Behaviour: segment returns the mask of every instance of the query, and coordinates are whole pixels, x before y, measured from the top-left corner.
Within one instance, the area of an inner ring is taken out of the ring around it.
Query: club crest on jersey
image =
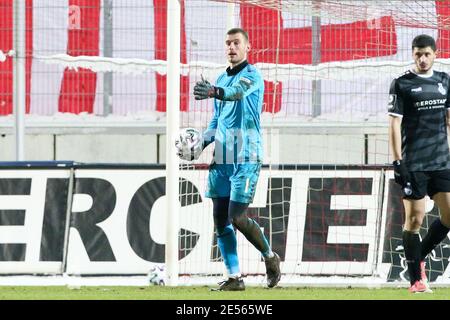
[[[252,83],[252,81],[244,77],[242,77],[241,76],[240,81],[244,82],[248,85],[250,86]]]
[[[443,95],[447,94],[446,93],[446,92],[445,88],[444,88],[442,83],[438,83],[438,91]]]

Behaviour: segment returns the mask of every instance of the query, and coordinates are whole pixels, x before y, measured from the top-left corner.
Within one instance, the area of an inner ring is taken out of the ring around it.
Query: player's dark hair
[[[247,42],[249,41],[248,33],[243,29],[241,28],[231,28],[233,29],[228,30],[227,35],[231,35],[239,33],[243,35]]]
[[[415,47],[420,48],[431,47],[432,51],[436,51],[436,44],[434,38],[430,36],[425,34],[422,34],[415,37],[412,42],[412,49],[413,51]]]

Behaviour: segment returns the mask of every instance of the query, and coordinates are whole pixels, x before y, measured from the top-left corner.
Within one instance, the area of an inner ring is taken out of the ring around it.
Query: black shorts
[[[411,179],[412,193],[410,196],[404,196],[405,199],[413,199],[418,200],[424,198],[427,194],[431,199],[437,192],[450,192],[450,170],[441,170],[437,171],[426,171],[410,172]]]

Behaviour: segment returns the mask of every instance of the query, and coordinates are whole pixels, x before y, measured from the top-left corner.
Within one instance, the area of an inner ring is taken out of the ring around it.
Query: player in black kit
[[[424,259],[447,235],[450,229],[450,161],[447,134],[447,130],[450,126],[449,74],[432,69],[436,53],[435,39],[427,35],[418,35],[412,42],[413,57],[415,64],[414,68],[393,80],[390,88],[389,105],[390,124],[389,131],[389,140],[394,160],[393,164],[396,182],[402,187],[404,194],[403,201],[405,212],[405,220],[403,228],[403,243],[411,284],[409,291],[414,293],[423,292],[432,292],[426,279]],[[421,242],[419,232],[425,213],[425,195],[433,199],[440,211],[440,219],[436,219],[431,225],[427,234]]]

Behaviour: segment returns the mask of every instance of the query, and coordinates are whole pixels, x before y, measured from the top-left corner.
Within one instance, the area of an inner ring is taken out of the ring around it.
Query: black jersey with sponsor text
[[[389,98],[388,113],[394,116],[402,116],[401,128],[402,140],[402,157],[406,165],[410,171],[430,171],[450,169],[450,160],[447,136],[446,116],[447,108],[450,108],[450,99],[448,99],[450,76],[444,72],[433,71],[433,75],[426,77],[420,76],[411,71],[407,71],[402,75],[392,81],[389,94]]]

